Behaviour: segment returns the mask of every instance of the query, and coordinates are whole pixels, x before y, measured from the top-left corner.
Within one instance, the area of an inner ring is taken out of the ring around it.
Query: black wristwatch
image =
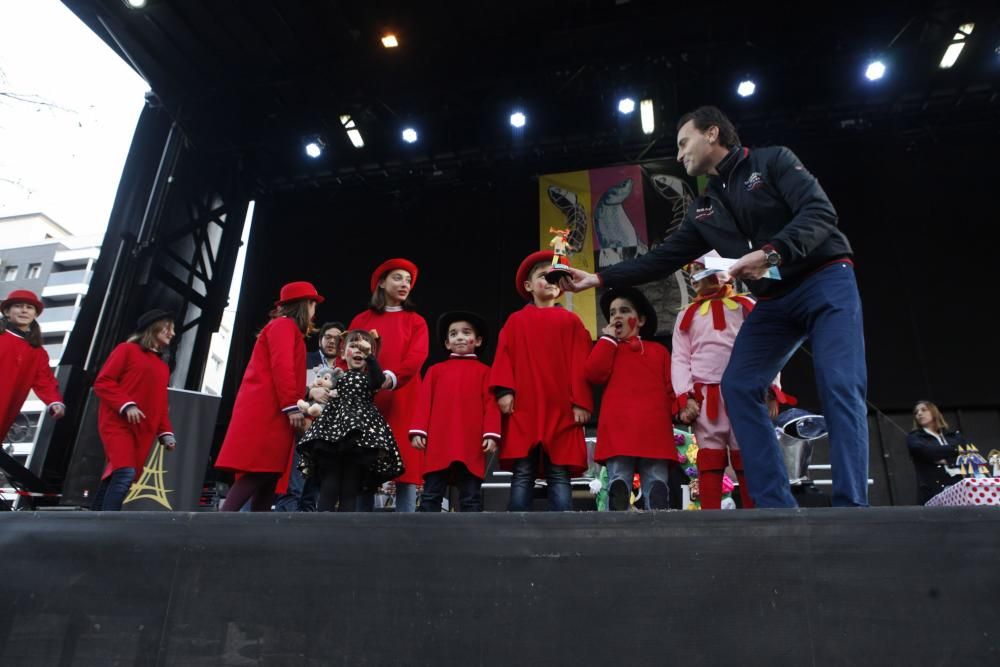
[[[765,258],[769,266],[779,266],[782,260],[780,253],[775,250],[773,246],[764,246],[762,249],[765,255]]]

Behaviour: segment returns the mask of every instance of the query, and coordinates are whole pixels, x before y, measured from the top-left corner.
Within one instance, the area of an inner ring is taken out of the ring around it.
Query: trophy
[[[570,229],[555,229],[550,227],[549,232],[555,234],[548,244],[553,248],[552,266],[545,276],[546,281],[552,284],[558,284],[561,278],[570,276],[569,268],[570,264],[568,257],[569,246],[568,237],[570,233]]]

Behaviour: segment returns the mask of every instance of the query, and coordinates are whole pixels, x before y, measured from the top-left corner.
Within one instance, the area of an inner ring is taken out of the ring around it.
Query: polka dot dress
[[[308,430],[303,435],[298,444],[299,453],[308,461],[316,448],[343,450],[352,447],[377,451],[378,455],[371,469],[371,474],[379,481],[385,481],[400,476],[404,470],[402,459],[391,429],[372,401],[375,392],[370,389],[367,373],[355,370],[348,370],[337,379],[336,396],[332,397]]]

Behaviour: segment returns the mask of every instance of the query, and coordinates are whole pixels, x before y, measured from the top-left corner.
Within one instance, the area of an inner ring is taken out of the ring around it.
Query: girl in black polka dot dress
[[[361,330],[352,330],[344,334],[345,344],[343,355],[348,370],[339,377],[329,400],[323,410],[299,441],[298,448],[307,476],[317,476],[320,482],[319,511],[355,511],[358,495],[364,481],[373,479],[377,483],[395,478],[403,473],[402,458],[390,427],[373,403],[373,399],[386,378],[374,355],[377,340],[371,333]]]

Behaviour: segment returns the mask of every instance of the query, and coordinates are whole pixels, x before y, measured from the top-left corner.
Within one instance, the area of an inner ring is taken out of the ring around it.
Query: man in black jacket
[[[563,290],[577,291],[602,285],[609,287],[635,285],[666,276],[714,248],[725,258],[739,258],[729,269],[730,276],[745,281],[759,302],[740,330],[722,384],[722,394],[742,452],[748,487],[758,508],[795,507],[781,453],[765,403],[770,382],[807,338],[811,340],[818,389],[830,436],[834,506],[866,506],[868,468],[867,385],[861,305],[851,259],[853,252],[845,235],[837,228],[837,214],[820,185],[788,148],[776,147],[750,150],[741,146],[736,130],[726,116],[716,107],[700,107],[678,121],[678,158],[690,176],[709,175],[707,191],[693,202],[678,230],[645,255],[591,274],[574,268],[562,282]]]

